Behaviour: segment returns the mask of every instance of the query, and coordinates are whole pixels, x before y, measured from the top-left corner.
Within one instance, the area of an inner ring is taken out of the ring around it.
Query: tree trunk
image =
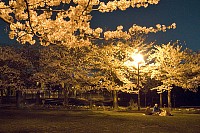
[[[163,107],[163,93],[161,91],[160,96],[160,107]]]
[[[118,100],[117,95],[117,90],[113,90],[113,109],[116,110],[118,109],[118,101],[117,98]]]
[[[138,91],[138,110],[139,112],[141,107],[140,100],[140,88]]]
[[[26,96],[27,96],[25,91],[22,95],[22,101],[23,107],[26,103],[27,105],[26,100]]]
[[[17,108],[21,108],[23,106],[21,106],[23,99],[22,95],[22,91],[18,90],[16,92],[16,106]]]
[[[147,94],[145,92],[145,107],[147,107],[146,101],[147,103]]]
[[[77,91],[75,89],[74,91],[74,97],[76,98],[77,95]]]
[[[0,89],[1,93],[1,97],[0,102],[2,105],[3,101],[3,89]]]
[[[9,88],[7,89],[5,90],[7,90],[6,95],[6,102],[8,103],[12,102],[10,100],[11,93],[11,89]]]
[[[48,90],[48,98],[51,98],[51,92],[52,91]]]
[[[65,88],[64,91],[64,99],[63,104],[64,106],[68,106],[69,102],[68,97],[69,92],[68,94],[68,89]]]
[[[172,106],[171,105],[171,90],[168,90],[168,107],[170,110]]]
[[[36,96],[36,105],[39,105],[40,103],[40,93],[41,92],[37,91]]]
[[[58,92],[58,98],[62,98],[62,90],[59,89]]]
[[[91,111],[93,108],[92,95],[90,92],[89,97],[89,104]]]

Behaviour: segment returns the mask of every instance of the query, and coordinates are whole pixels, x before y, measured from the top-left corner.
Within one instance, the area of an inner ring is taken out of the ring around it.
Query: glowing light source
[[[131,58],[135,61],[133,62],[135,67],[137,68],[139,63],[140,64],[142,65],[144,63],[144,59],[142,54],[138,53],[137,54],[133,53],[131,56]]]

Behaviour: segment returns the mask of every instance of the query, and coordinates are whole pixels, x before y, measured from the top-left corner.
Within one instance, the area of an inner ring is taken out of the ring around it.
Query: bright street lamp
[[[140,84],[139,86],[140,78],[140,64],[144,63],[144,59],[142,54],[134,54],[133,53],[132,58],[134,61],[135,66],[137,69],[137,82],[138,96],[138,112],[140,109]]]

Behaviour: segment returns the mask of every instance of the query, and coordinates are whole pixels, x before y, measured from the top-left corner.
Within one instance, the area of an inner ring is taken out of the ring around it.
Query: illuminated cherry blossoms
[[[112,39],[130,39],[131,35],[136,32],[148,34],[149,33],[155,33],[159,31],[163,31],[164,32],[168,29],[172,29],[176,28],[176,24],[174,22],[172,25],[168,26],[158,24],[152,27],[147,27],[139,26],[135,24],[126,31],[123,30],[123,26],[118,26],[115,31],[103,31],[103,27],[99,27],[95,29],[90,27],[90,22],[92,18],[91,12],[100,12],[104,13],[108,12],[112,12],[116,10],[125,10],[130,7],[132,8],[147,7],[152,4],[158,4],[159,0],[117,0],[105,2],[98,0],[9,0],[9,2],[0,1],[0,18],[6,22],[10,24],[10,31],[9,36],[11,39],[15,39],[19,42],[23,44],[27,43],[34,44],[39,41],[41,45],[46,46],[50,44],[64,45],[68,47],[79,47],[84,46],[91,45],[93,40],[103,39],[107,40]]]

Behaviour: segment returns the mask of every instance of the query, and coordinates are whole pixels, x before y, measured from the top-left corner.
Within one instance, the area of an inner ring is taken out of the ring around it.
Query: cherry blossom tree
[[[7,97],[9,97],[11,92],[11,88],[15,87],[15,85],[19,87],[22,82],[21,83],[19,76],[20,78],[20,72],[15,69],[11,68],[7,66],[2,66],[0,67],[1,77],[1,95],[3,98],[3,92],[5,93]]]
[[[94,72],[93,76],[94,76],[97,78],[102,79],[102,82],[105,87],[110,91],[113,92],[113,105],[114,109],[117,109],[117,92],[116,92],[119,88],[117,82],[116,83],[117,78],[116,73],[117,69],[119,70],[121,64],[120,60],[115,57],[117,52],[121,52],[120,51],[117,46],[112,45],[108,45],[100,48],[98,47],[94,47],[92,51],[87,55],[88,57],[88,59],[86,59],[90,62],[91,66],[90,66],[92,71],[93,68]],[[96,82],[98,83],[99,81],[97,80]]]
[[[113,12],[116,10],[120,10],[124,11],[128,8],[138,8],[143,7],[147,8],[150,4],[158,4],[159,0],[122,0],[106,1],[108,2],[97,0],[11,0],[7,1],[2,0],[0,3],[0,18],[10,25],[9,38],[14,39],[23,44],[27,43],[34,44],[39,41],[41,45],[46,46],[50,44],[64,45],[68,47],[78,47],[91,45],[94,40],[102,39],[107,40],[119,38],[128,39],[137,32],[140,32],[146,34],[151,33],[155,33],[159,31],[163,31],[164,32],[168,29],[172,29],[176,27],[175,23],[169,26],[158,24],[154,27],[139,26],[135,24],[126,31],[123,31],[123,26],[119,26],[113,31],[103,31],[101,27],[95,28],[96,29],[91,28],[90,24],[92,17],[91,12],[100,12],[102,13]]]
[[[174,55],[174,58],[172,52],[171,52],[171,55],[167,55],[177,60],[179,59],[177,58],[181,58],[181,60],[179,60],[179,64],[173,66],[176,66],[175,68],[168,66],[168,73],[164,74],[170,76],[172,76],[171,78],[174,81],[166,81],[172,85],[174,85],[184,88],[182,89],[187,89],[195,92],[199,86],[200,85],[199,81],[199,73],[200,65],[199,61],[200,57],[198,52],[193,52],[192,50],[186,49],[185,50],[183,55],[182,53],[182,59],[179,55],[176,59]],[[166,85],[167,84],[161,84],[163,85],[158,86],[152,89],[157,89],[157,90],[161,97],[160,98],[161,102],[162,100],[162,92],[169,89]],[[162,78],[156,78],[158,79],[163,83],[163,82]],[[170,93],[168,98],[169,100],[170,98]],[[166,49],[164,50],[163,48],[163,51],[166,51]],[[156,77],[158,75],[153,75]],[[181,54],[181,51],[178,52]],[[154,73],[155,74],[155,71],[153,69]],[[172,89],[172,86],[169,88]],[[164,62],[166,63],[168,62],[166,61]],[[173,60],[172,60],[173,62],[175,61]],[[171,51],[170,49],[168,50]],[[162,53],[165,54],[167,53]],[[164,59],[162,60],[164,61]],[[167,60],[169,60],[168,58]],[[176,67],[178,66],[180,67]],[[157,66],[156,68],[158,68]],[[162,73],[161,71],[160,73]],[[158,76],[160,76],[159,74]],[[171,77],[167,77],[169,78]]]
[[[194,52],[190,50],[188,50],[187,53],[187,57],[184,63],[185,64],[183,70],[184,68],[184,72],[183,76],[184,75],[181,79],[182,88],[188,89],[192,91],[198,91],[196,90],[200,85],[200,53],[198,52]]]
[[[171,91],[173,87],[173,85],[182,87],[183,86],[182,82],[183,74],[185,70],[185,66],[186,54],[185,50],[183,50],[181,46],[180,46],[175,43],[172,44],[170,43],[167,44],[157,45],[155,47],[154,53],[149,56],[149,59],[153,60],[154,62],[152,65],[152,73],[151,77],[162,82],[162,85],[159,86],[153,89],[157,89],[158,92],[161,93],[166,90],[167,92],[168,90],[168,107],[172,108],[171,107]]]
[[[27,78],[29,74],[29,70],[32,66],[30,62],[27,59],[23,58],[21,53],[18,52],[16,48],[6,47],[0,47],[0,69],[1,75],[0,80],[1,92],[1,96],[3,95],[3,91],[4,91],[8,92],[6,94],[9,98],[11,89],[14,89],[14,93],[17,92],[21,93],[19,94],[17,94],[17,106],[21,103],[19,103],[21,100],[21,94],[26,85],[26,78]]]
[[[97,76],[104,82],[102,82],[107,89],[112,92],[113,92],[113,104],[114,108],[117,108],[117,91],[136,93],[138,91],[134,91],[133,88],[138,89],[136,88],[137,84],[137,68],[130,64],[133,64],[133,60],[131,56],[131,55],[135,53],[143,53],[145,57],[150,53],[150,49],[153,44],[154,43],[148,44],[144,44],[145,38],[143,35],[140,34],[136,36],[131,37],[133,38],[125,41],[123,40],[119,40],[116,42],[108,42],[104,45],[100,47],[94,46],[91,52],[87,54],[87,58],[86,58],[91,66],[91,70],[92,68],[97,71],[93,71],[97,74],[93,76]],[[141,80],[143,83],[146,76],[142,76]],[[145,71],[144,67],[143,70],[142,75],[147,74]]]
[[[87,47],[75,48],[68,49],[67,47],[51,45],[47,46],[49,47],[43,47],[40,49],[39,62],[38,70],[32,75],[31,80],[38,82],[43,84],[60,85],[60,86],[65,94],[64,95],[66,101],[67,103],[67,97],[65,97],[71,91],[87,91],[89,89],[83,86],[87,86],[89,78],[88,77],[88,73],[86,67],[87,64],[84,62],[84,58],[87,53],[88,49]],[[42,88],[38,88],[39,90]],[[72,89],[73,86],[73,90]]]

